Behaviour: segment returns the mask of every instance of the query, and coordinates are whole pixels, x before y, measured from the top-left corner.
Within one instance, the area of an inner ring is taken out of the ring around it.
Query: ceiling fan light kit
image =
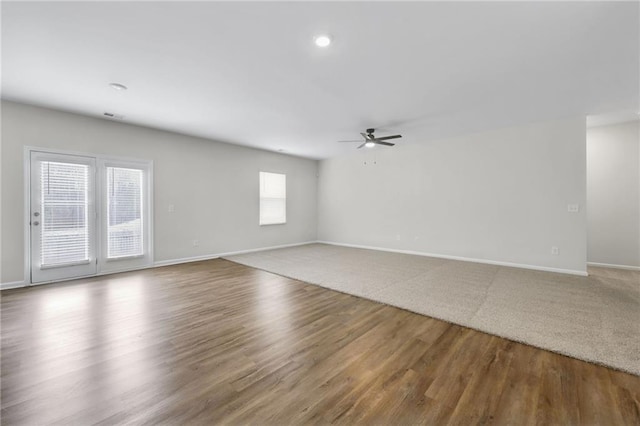
[[[395,139],[403,137],[401,134],[393,135],[381,137],[377,137],[374,135],[375,129],[373,128],[367,128],[366,132],[361,132],[360,135],[364,138],[364,142],[356,148],[359,149],[363,147],[372,148],[378,145],[390,146],[394,146],[395,144],[387,141],[391,139]],[[341,142],[351,143],[354,142],[363,142],[361,141],[338,141]]]

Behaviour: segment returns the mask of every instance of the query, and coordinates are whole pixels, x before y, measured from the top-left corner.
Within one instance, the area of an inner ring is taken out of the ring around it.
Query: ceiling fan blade
[[[361,132],[360,134],[364,137],[362,138],[365,138],[365,140],[371,140],[371,138],[366,134]]]
[[[364,142],[366,143],[362,143],[359,147],[358,145],[357,149],[363,148],[368,142]]]
[[[375,140],[371,141],[375,143],[375,144],[388,146],[392,146],[396,145],[394,143],[384,142],[377,139]]]
[[[403,136],[401,135],[393,135],[391,136],[387,136],[383,137],[375,138],[375,140],[379,140],[380,141],[392,139],[400,138]]]

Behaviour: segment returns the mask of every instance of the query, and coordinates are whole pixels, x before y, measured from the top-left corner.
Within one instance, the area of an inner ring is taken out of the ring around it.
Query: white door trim
[[[57,280],[36,283],[32,283],[31,270],[31,236],[30,231],[31,201],[30,193],[31,181],[31,152],[41,152],[53,154],[92,157],[96,160],[96,164],[107,162],[116,162],[147,165],[148,174],[147,201],[149,208],[148,216],[149,230],[149,265],[141,267],[140,266],[110,271],[101,271],[99,262],[97,272],[94,276],[140,269],[154,266],[154,200],[153,196],[154,188],[153,170],[154,166],[153,160],[140,159],[136,158],[112,156],[72,150],[64,150],[33,146],[24,146],[23,153],[23,248],[24,267],[23,272],[25,287],[61,281]],[[103,258],[100,237],[101,233],[98,229],[96,254],[99,258]],[[96,187],[96,196],[101,196],[102,188]]]

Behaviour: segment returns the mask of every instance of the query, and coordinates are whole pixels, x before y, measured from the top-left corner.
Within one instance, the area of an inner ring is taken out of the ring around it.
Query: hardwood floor
[[[451,324],[221,260],[208,261],[2,292],[1,420],[3,425],[86,424],[360,424],[640,424],[640,378]]]

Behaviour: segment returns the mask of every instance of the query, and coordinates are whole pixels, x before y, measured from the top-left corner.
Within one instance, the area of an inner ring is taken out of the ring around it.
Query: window
[[[87,217],[88,211],[88,194],[90,183],[89,165],[46,161],[40,161],[41,197],[38,215],[42,214],[40,232],[41,267],[45,267],[81,263],[88,263],[90,259],[89,253],[90,241],[89,222]]]
[[[282,224],[286,223],[286,175],[276,173],[260,172],[260,215],[259,224],[263,225]]]
[[[143,170],[115,167],[107,167],[107,244],[107,258],[112,259],[117,258],[139,256],[144,255],[143,232]]]
[[[152,186],[153,179],[152,162],[143,160],[107,158],[98,160],[98,169],[100,194],[99,209],[100,248],[99,253],[104,262],[99,262],[98,268],[101,273],[124,270],[149,266],[153,261],[153,228],[152,221],[153,217]]]

